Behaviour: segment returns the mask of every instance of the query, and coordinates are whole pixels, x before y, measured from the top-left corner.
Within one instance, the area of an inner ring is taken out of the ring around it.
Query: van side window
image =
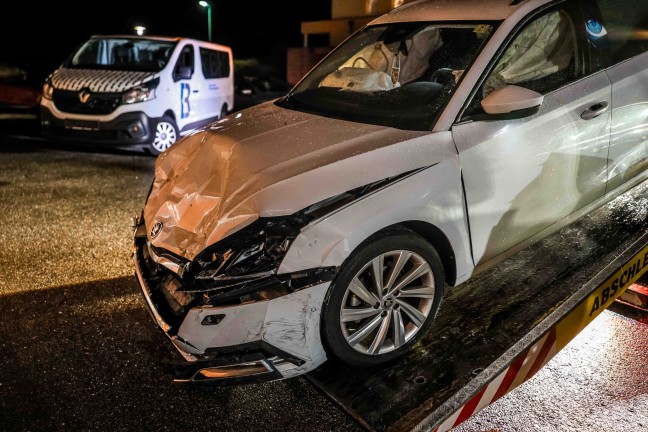
[[[174,71],[174,78],[176,81],[180,79],[189,79],[193,76],[194,70],[194,46],[189,44],[184,47],[180,53]]]
[[[648,2],[645,0],[596,0],[603,18],[610,45],[610,50],[616,62],[620,62],[645,52],[648,51]]]
[[[201,47],[200,52],[203,74],[206,79],[226,78],[230,76],[230,67],[229,54],[223,51],[207,49]]]

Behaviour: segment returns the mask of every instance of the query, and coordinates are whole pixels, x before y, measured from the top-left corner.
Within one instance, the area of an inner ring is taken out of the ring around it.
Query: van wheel
[[[156,125],[154,137],[149,150],[152,154],[157,155],[168,149],[170,147],[175,143],[179,136],[178,128],[173,119],[167,116],[164,116],[158,121]]]
[[[227,104],[226,106],[225,103],[222,107],[219,119],[220,120],[227,116],[228,114]]]
[[[444,290],[444,270],[439,256],[434,248],[420,236],[410,230],[391,230],[385,232],[379,237],[362,245],[345,261],[327,295],[322,316],[322,335],[327,348],[339,359],[353,366],[374,366],[396,359],[402,355],[429,330],[439,307]]]

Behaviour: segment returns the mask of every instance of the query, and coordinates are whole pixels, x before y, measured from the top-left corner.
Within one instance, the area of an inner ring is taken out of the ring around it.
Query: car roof
[[[176,42],[181,40],[184,38],[178,37],[154,36],[142,36],[126,35],[113,34],[109,35],[93,35],[92,38],[95,39],[110,39],[114,38],[119,39],[124,39],[145,40],[152,40],[165,41]]]
[[[551,0],[418,0],[406,4],[375,20],[370,24],[384,24],[400,22],[433,21],[502,21],[512,15],[520,6],[535,2],[538,6]]]
[[[229,51],[232,49],[228,46],[222,45],[211,42],[188,38],[182,37],[151,36],[120,35],[93,35],[90,39],[121,39],[144,40],[152,40],[159,41],[176,42],[185,41],[195,43],[201,46],[215,48]]]

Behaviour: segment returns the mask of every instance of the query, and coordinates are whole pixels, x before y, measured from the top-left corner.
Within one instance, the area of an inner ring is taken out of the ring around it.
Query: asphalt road
[[[155,328],[133,281],[130,254],[130,217],[140,209],[152,178],[153,158],[129,153],[97,153],[35,141],[0,138],[0,391],[0,430],[193,430],[335,431],[358,430],[358,426],[305,380],[299,379],[243,387],[198,389],[173,384],[162,369],[161,359],[178,357],[162,334]],[[533,379],[462,426],[461,431],[502,430],[631,431],[648,429],[648,315],[617,308],[602,315]]]

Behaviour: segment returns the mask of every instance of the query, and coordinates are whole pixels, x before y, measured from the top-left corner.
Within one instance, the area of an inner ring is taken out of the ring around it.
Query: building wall
[[[287,80],[289,84],[294,85],[298,83],[306,73],[328,54],[331,49],[324,47],[320,47],[318,48],[288,48],[287,55]]]
[[[348,36],[364,26],[375,18],[388,12],[394,8],[412,0],[332,0],[332,20],[302,22],[302,33],[304,37],[304,48],[291,48],[288,52],[287,79],[293,85],[320,60],[329,49],[325,48],[312,48],[309,44],[309,35],[324,34],[329,35],[329,46],[335,47],[345,40]]]
[[[332,19],[355,17],[361,17],[382,15],[392,9],[394,0],[332,0]]]

